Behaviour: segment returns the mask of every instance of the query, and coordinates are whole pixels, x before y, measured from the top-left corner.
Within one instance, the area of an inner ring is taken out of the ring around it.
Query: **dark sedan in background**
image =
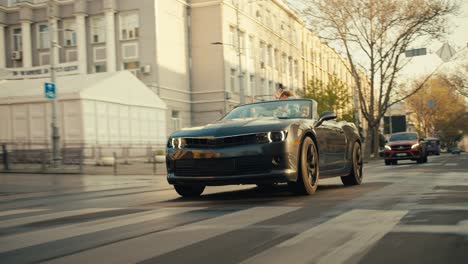
[[[277,183],[288,183],[292,191],[305,194],[313,194],[317,189],[319,178],[340,177],[345,185],[356,185],[362,182],[362,167],[361,140],[356,126],[352,123],[335,121],[336,115],[332,112],[325,112],[318,117],[317,104],[314,100],[293,99],[253,103],[240,106],[234,109],[216,123],[200,127],[187,128],[172,134],[168,140],[166,162],[168,174],[167,179],[181,196],[199,196],[207,185],[256,184],[261,187],[273,185]]]

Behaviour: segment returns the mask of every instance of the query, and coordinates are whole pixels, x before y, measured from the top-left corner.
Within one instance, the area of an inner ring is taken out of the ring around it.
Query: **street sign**
[[[427,104],[428,108],[433,109],[436,107],[436,101],[432,99],[428,100]]]
[[[56,97],[56,87],[54,83],[50,83],[46,82],[44,85],[45,90],[44,91],[45,93],[45,97],[48,99],[55,99]]]
[[[413,49],[405,51],[405,52],[406,57],[412,57],[419,56],[423,56],[427,54],[427,49],[425,48],[420,48],[418,49]]]

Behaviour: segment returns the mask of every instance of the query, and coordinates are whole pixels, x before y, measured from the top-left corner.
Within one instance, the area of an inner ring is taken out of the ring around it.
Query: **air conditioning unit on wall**
[[[21,60],[21,51],[12,51],[11,55],[11,59],[14,60]]]

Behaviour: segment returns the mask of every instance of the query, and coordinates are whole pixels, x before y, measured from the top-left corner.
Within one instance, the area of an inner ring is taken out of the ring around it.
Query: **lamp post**
[[[50,54],[49,58],[50,66],[50,82],[56,85],[55,59],[56,61],[56,48],[59,47],[57,38],[55,33],[59,31],[56,27],[56,2],[53,0],[48,0],[49,27],[49,44]],[[61,159],[60,150],[60,133],[59,128],[57,122],[57,95],[52,100],[52,115],[51,119],[52,141],[52,153],[53,165],[56,167]],[[69,29],[59,30],[62,31],[74,31]]]
[[[245,103],[244,86],[243,79],[242,59],[241,48],[241,44],[240,33],[241,35],[240,26],[240,12],[239,8],[240,8],[239,4],[239,0],[237,0],[236,3],[236,14],[237,34],[237,52],[239,68],[239,89],[240,103],[241,105]]]
[[[50,54],[49,58],[50,64],[50,75],[51,83],[56,84],[55,65],[55,51],[57,43],[56,36],[56,27],[55,29],[56,21],[56,4],[54,0],[49,0],[48,4],[49,12],[49,38],[50,42],[49,44]],[[59,129],[57,123],[57,95],[52,100],[52,118],[51,122],[52,136],[52,153],[53,165],[57,166],[60,159],[60,134]]]

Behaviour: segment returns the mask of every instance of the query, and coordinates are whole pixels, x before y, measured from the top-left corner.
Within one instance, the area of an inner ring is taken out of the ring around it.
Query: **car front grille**
[[[253,144],[257,142],[257,134],[250,134],[248,135],[232,136],[228,137],[216,138],[185,138],[185,147],[190,148],[213,148],[233,146],[244,145],[249,144]]]
[[[411,149],[411,145],[393,145],[395,146],[391,146],[391,149],[395,151],[406,151]]]
[[[271,171],[271,160],[261,156],[252,156],[248,157],[231,158],[215,159],[200,159],[180,160],[176,160],[174,166],[174,174],[177,176],[218,176],[241,175],[250,174],[267,173]]]

